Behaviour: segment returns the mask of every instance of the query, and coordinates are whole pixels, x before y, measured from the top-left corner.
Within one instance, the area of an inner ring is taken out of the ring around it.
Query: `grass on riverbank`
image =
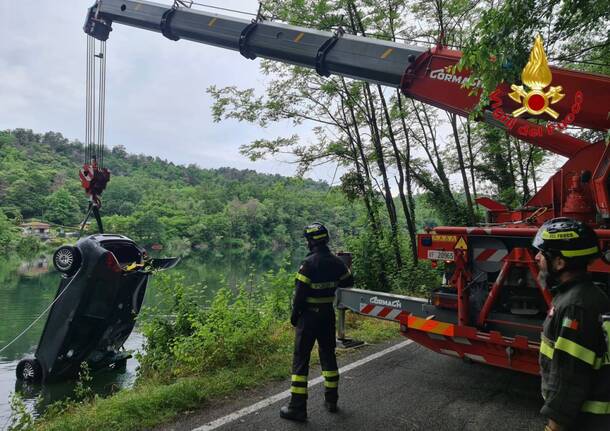
[[[272,336],[282,348],[272,354],[257,358],[237,368],[223,368],[194,377],[180,378],[169,384],[152,378],[139,384],[135,388],[121,391],[106,399],[96,398],[88,403],[71,405],[66,412],[54,417],[46,417],[37,423],[37,429],[48,431],[94,430],[99,431],[126,431],[146,429],[173,420],[181,413],[205,407],[207,402],[243,390],[276,380],[283,380],[289,378],[294,333],[289,324],[279,324]],[[397,324],[358,316],[348,313],[347,324],[349,336],[370,343],[377,343],[399,337]],[[312,362],[317,363],[315,352]]]

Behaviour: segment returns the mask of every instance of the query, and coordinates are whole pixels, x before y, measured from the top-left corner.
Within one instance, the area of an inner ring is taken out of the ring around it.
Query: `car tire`
[[[22,381],[29,382],[37,383],[42,381],[43,373],[41,365],[39,361],[35,358],[27,358],[29,359],[24,359],[19,362],[16,369],[16,375],[17,379]]]
[[[68,274],[74,273],[80,264],[80,254],[78,251],[78,249],[72,246],[63,246],[58,248],[53,255],[53,263],[55,267],[58,271],[63,273]]]

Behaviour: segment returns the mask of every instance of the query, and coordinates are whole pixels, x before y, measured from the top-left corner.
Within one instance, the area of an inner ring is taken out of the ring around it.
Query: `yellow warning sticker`
[[[458,249],[467,250],[468,247],[466,242],[463,237],[460,237],[460,238],[455,245],[454,249]]]
[[[451,235],[432,235],[432,241],[435,242],[449,242],[453,244],[455,244],[458,239],[457,236]]]

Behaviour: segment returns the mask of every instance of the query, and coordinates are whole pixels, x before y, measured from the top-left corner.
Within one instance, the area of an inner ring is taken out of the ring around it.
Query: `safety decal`
[[[441,322],[435,320],[416,317],[411,315],[412,316],[408,316],[408,328],[416,329],[421,331],[450,336],[454,336],[454,325],[449,323]]]
[[[499,262],[503,261],[508,254],[508,249],[500,249],[486,248],[482,249],[476,248],[474,250],[475,261],[482,262]]]
[[[468,247],[466,242],[464,239],[464,237],[460,237],[460,238],[455,245],[455,249],[467,250]]]
[[[455,244],[458,240],[457,236],[453,235],[432,235],[432,241],[435,242],[446,242],[450,243]]]
[[[406,313],[399,309],[391,307],[387,307],[378,305],[360,303],[360,313],[363,314],[388,320],[397,320],[401,316],[406,315]]]

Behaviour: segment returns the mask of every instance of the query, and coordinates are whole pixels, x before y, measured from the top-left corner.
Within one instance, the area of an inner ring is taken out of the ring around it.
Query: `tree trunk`
[[[365,82],[364,85],[365,97],[367,104],[369,125],[371,132],[371,136],[375,151],[377,164],[383,179],[384,195],[390,223],[392,236],[391,240],[395,256],[395,262],[398,270],[402,268],[402,260],[398,235],[396,210],[391,193],[391,189],[388,178],[383,151],[380,132],[377,119],[377,115],[372,93],[369,84]],[[350,2],[349,14],[351,23],[354,30],[358,28],[362,35],[366,37],[366,33],[359,15],[356,10],[354,4]]]
[[[414,266],[417,261],[417,247],[415,233],[415,227],[411,218],[410,213],[404,191],[404,173],[400,154],[396,140],[396,137],[392,126],[392,122],[383,91],[379,84],[377,87],[386,120],[388,132],[388,136],[392,146],[399,176],[399,181],[397,181],[400,199],[407,224],[412,254],[412,265]]]
[[[519,172],[522,180],[523,200],[522,202],[525,203],[530,197],[530,193],[528,181],[528,176],[526,172],[526,168],[524,162],[521,149],[521,146],[519,142],[515,142],[515,148],[517,156],[517,160],[519,167]]]
[[[470,164],[469,168],[470,172],[472,186],[473,190],[473,194],[476,202],[476,198],[478,197],[477,193],[475,177],[475,158],[473,153],[472,142],[472,137],[470,120],[466,119],[466,130],[467,144],[469,156]],[[478,208],[478,204],[475,204],[477,208]]]
[[[459,168],[462,178],[467,205],[469,221],[471,225],[475,225],[475,218],[472,199],[465,166],[461,143],[460,141],[458,128],[457,123],[457,114],[448,114],[452,128],[455,143],[458,157]]]

